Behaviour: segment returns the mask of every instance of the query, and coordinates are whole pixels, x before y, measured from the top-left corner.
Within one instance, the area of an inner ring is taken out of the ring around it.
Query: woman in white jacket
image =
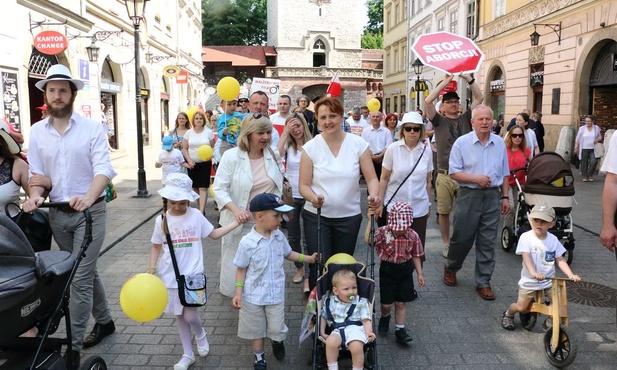
[[[574,151],[577,153],[581,163],[580,169],[583,176],[583,182],[594,182],[593,177],[596,168],[598,155],[595,151],[595,144],[601,142],[601,131],[599,126],[595,125],[595,121],[593,116],[587,116],[585,119],[585,124],[579,128],[576,138]]]
[[[244,224],[222,238],[221,268],[220,277],[220,292],[227,297],[233,298],[235,294],[234,284],[236,269],[233,261],[240,239],[251,230],[254,224],[251,214],[248,210],[248,206],[251,200],[255,195],[265,192],[282,195],[283,175],[279,166],[280,158],[270,147],[271,143],[272,124],[268,118],[258,113],[253,113],[243,119],[237,147],[226,151],[223,155],[219,164],[213,186],[213,192],[220,210],[220,224],[224,226],[236,220]]]

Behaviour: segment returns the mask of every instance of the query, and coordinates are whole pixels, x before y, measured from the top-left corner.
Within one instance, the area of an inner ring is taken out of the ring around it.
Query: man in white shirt
[[[278,135],[282,135],[285,124],[286,119],[290,116],[291,112],[291,100],[290,96],[286,95],[280,95],[277,104],[277,112],[271,115],[270,118],[275,130],[278,131]]]
[[[31,128],[28,156],[31,174],[41,174],[51,179],[51,187],[46,189],[39,185],[30,185],[30,199],[24,203],[23,210],[28,213],[35,210],[45,201],[43,196],[47,191],[51,202],[69,202],[66,206],[51,208],[49,212],[50,223],[54,237],[60,249],[77,255],[85,236],[86,221],[83,211],[89,209],[92,219],[92,240],[85,255],[78,268],[72,282],[70,302],[72,345],[65,355],[77,369],[82,346],[88,347],[98,344],[104,337],[113,333],[115,329],[102,281],[97,273],[96,264],[106,231],[106,205],[104,194],[107,185],[116,174],[112,167],[107,148],[107,138],[99,122],[84,117],[73,111],[73,106],[78,91],[84,87],[83,81],[72,78],[68,68],[59,63],[49,68],[46,79],[36,82],[36,87],[44,92],[44,101],[51,115]],[[85,331],[91,312],[96,321],[93,331],[84,339]]]
[[[269,103],[269,97],[265,92],[258,90],[251,94],[249,101],[249,108],[251,114],[255,113],[259,113],[269,118],[269,113],[268,109]],[[271,148],[275,149],[280,137],[279,133],[275,128],[271,135]]]
[[[371,156],[377,177],[379,179],[381,175],[382,162],[386,149],[392,142],[392,135],[388,129],[381,125],[382,115],[381,111],[375,111],[370,113],[370,121],[371,125],[364,128],[362,135],[363,139],[369,143],[369,149],[372,155]]]
[[[360,107],[355,106],[351,112],[351,116],[347,119],[347,123],[348,123],[351,129],[351,133],[355,134],[362,137],[362,130],[369,125],[367,121],[363,119],[361,115],[361,111]]]
[[[361,118],[368,122],[370,121],[370,112],[367,105],[360,107],[361,111]]]

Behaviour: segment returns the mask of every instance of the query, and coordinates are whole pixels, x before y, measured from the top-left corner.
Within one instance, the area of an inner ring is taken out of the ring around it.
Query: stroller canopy
[[[535,194],[559,196],[573,196],[575,192],[573,181],[573,175],[569,164],[558,154],[554,152],[543,152],[534,157],[529,165],[527,175],[527,180],[523,187],[523,192]]]

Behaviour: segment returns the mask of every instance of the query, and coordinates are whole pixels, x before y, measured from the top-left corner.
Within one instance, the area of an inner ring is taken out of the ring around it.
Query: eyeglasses
[[[246,99],[241,99],[237,101],[240,103],[247,103],[250,101]]]
[[[421,127],[414,127],[408,126],[403,128],[405,132],[411,132],[413,130],[415,132],[419,132],[421,131]]]
[[[512,138],[523,138],[524,136],[524,134],[511,134]]]

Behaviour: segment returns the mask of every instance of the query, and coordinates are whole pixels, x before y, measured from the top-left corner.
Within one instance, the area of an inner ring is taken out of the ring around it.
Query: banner
[[[18,96],[18,84],[17,73],[13,73],[4,71],[1,71],[1,83],[4,109],[3,116],[6,120],[10,122],[16,130],[21,131],[21,126],[20,117],[19,113],[20,107]]]
[[[257,77],[253,79],[249,96],[253,94],[256,91],[263,91],[268,95],[269,99],[269,112],[276,112],[278,100],[280,93],[281,80],[274,79],[260,78]]]

